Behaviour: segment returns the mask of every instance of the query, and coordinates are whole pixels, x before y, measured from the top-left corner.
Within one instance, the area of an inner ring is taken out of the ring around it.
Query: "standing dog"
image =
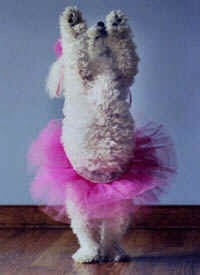
[[[134,121],[130,111],[130,103],[126,100],[130,93],[129,89],[133,82],[138,70],[137,68],[139,59],[136,53],[136,48],[132,38],[132,33],[125,15],[120,11],[112,11],[106,18],[106,24],[100,21],[94,26],[88,29],[80,11],[75,7],[67,7],[60,17],[60,28],[62,48],[62,54],[51,67],[47,81],[47,89],[51,97],[56,97],[62,93],[66,99],[63,108],[64,119],[62,125],[62,143],[66,154],[77,173],[84,178],[98,184],[111,182],[117,179],[127,171],[133,158],[134,140]],[[66,203],[67,212],[71,220],[71,226],[80,243],[80,249],[73,255],[73,259],[78,262],[88,262],[106,260],[120,261],[129,258],[119,244],[120,240],[127,229],[130,220],[126,210],[132,201],[125,201],[119,205],[117,217],[110,219],[94,220],[87,216],[83,208],[68,199]]]

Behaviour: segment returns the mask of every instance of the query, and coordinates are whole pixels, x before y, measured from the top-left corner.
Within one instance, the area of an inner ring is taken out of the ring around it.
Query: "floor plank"
[[[19,229],[15,230],[0,230],[0,275],[53,275],[75,274],[86,275],[94,274],[101,275],[109,274],[146,275],[152,274],[159,275],[200,275],[200,231],[195,229],[181,229],[143,230],[145,229],[130,230],[125,237],[123,243],[127,250],[134,256],[131,262],[127,263],[113,263],[91,264],[77,264],[72,261],[71,256],[77,249],[78,245],[75,237],[69,229],[30,229],[22,230]]]

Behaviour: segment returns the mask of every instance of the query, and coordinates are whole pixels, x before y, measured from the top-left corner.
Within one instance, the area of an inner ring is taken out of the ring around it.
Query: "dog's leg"
[[[102,260],[109,261],[129,261],[130,257],[121,246],[120,244],[121,240],[126,232],[130,223],[131,219],[129,212],[127,212],[127,207],[131,207],[131,203],[132,202],[128,201],[127,202],[123,202],[123,206],[121,206],[118,212],[118,216],[116,218],[108,219],[102,222],[101,229],[101,254]]]
[[[68,214],[71,220],[71,227],[73,231],[76,235],[78,239],[80,246],[80,247],[77,251],[72,257],[76,262],[84,263],[99,261],[100,257],[99,252],[99,244],[97,240],[95,235],[96,233],[96,229],[97,229],[94,224],[88,220],[82,209],[74,203],[70,201],[67,201],[66,205]]]
[[[67,7],[60,17],[60,31],[61,35],[62,51],[63,51],[62,56],[55,61],[50,68],[46,83],[46,88],[51,98],[59,96],[64,90],[64,76],[66,69],[71,66],[70,70],[73,70],[73,66],[70,65],[70,61],[74,62],[74,60],[71,56],[71,52],[69,51],[74,51],[77,56],[75,43],[77,39],[80,39],[81,35],[86,32],[87,28],[85,21],[83,20],[81,12],[75,7]],[[65,89],[66,91],[66,86]]]
[[[75,41],[81,37],[87,30],[87,26],[85,21],[83,18],[81,11],[76,7],[67,7],[64,11],[60,16],[60,30],[62,42],[63,50],[72,46],[70,43],[76,43]]]
[[[80,67],[80,72],[84,71],[83,67],[86,66],[84,62],[87,58],[83,54],[86,47],[85,43],[84,34],[86,32],[87,28],[86,24],[84,20],[80,11],[75,7],[67,7],[60,17],[60,28],[62,48],[63,53],[61,57],[53,63],[50,69],[47,79],[46,84],[46,88],[51,98],[58,97],[64,90],[71,90],[69,86],[64,87],[64,78],[69,75],[71,78],[70,72],[75,75],[74,69],[76,69],[76,67]],[[73,62],[78,63],[77,66],[73,66]],[[81,60],[77,61],[77,59],[78,58]],[[68,72],[65,74],[66,70]]]
[[[116,61],[116,65],[119,71],[119,79],[121,77],[122,85],[127,88],[134,82],[134,78],[138,71],[138,66],[139,58],[136,52],[136,47],[132,39],[132,35],[131,30],[127,22],[127,18],[122,12],[118,10],[119,11],[112,11],[106,18],[106,26],[108,33],[108,44],[112,52],[113,57]]]
[[[84,83],[92,80],[92,74],[89,68],[88,44],[87,33],[87,26],[85,20],[84,20],[81,12],[75,7],[67,7],[60,17],[60,29],[63,49],[63,53],[66,57],[65,59],[67,63],[71,60],[73,64],[70,69],[74,68],[75,70],[73,73],[80,76]]]

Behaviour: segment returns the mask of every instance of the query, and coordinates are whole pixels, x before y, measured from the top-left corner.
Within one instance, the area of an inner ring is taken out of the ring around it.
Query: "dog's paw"
[[[78,24],[79,24],[84,21],[83,20],[82,15],[80,11],[77,7],[67,7],[64,11],[61,16],[63,20],[64,21],[72,27],[73,27]]]
[[[81,11],[76,7],[67,7],[61,15],[60,18],[60,22],[61,28],[62,28],[66,31],[70,31],[76,36],[86,31],[87,27],[84,19],[83,19]]]
[[[129,254],[125,253],[121,254],[122,253],[115,255],[114,260],[113,258],[114,262],[130,262],[132,258]]]
[[[122,247],[117,244],[114,244],[110,249],[105,252],[104,250],[102,254],[101,252],[101,260],[105,262],[127,262],[131,261],[132,257],[127,253],[126,252]]]
[[[128,20],[124,13],[122,11],[118,10],[114,11],[112,11],[107,15],[106,20],[106,27],[109,34],[118,34],[127,33],[125,32],[129,31],[129,27],[127,22]]]
[[[131,261],[131,257],[119,244],[115,244],[114,247],[113,260],[116,262],[127,262]]]
[[[110,254],[102,256],[100,258],[99,262],[130,262],[132,258],[129,254],[126,253],[122,254],[117,254],[117,253],[114,255]]]
[[[99,255],[98,250],[97,248],[92,248],[88,249],[84,248],[79,248],[77,252],[75,254],[74,253],[72,257],[75,262],[84,263],[98,262],[100,259]]]

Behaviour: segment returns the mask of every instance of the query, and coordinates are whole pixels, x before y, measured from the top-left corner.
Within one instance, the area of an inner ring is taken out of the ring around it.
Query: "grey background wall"
[[[174,181],[168,194],[162,198],[161,203],[190,204],[200,204],[200,187],[199,183],[200,175],[200,105],[200,76],[199,62],[200,52],[200,37],[199,33],[200,15],[200,2],[196,0],[167,0],[163,1],[155,0],[136,0],[128,1],[114,0],[56,1],[50,0],[36,1],[18,0],[0,1],[0,89],[1,93],[0,104],[0,167],[1,174],[0,185],[0,204],[33,204],[28,191],[30,178],[28,174],[25,156],[31,142],[51,118],[61,117],[62,100],[50,101],[44,91],[44,82],[49,66],[54,59],[53,44],[59,36],[58,27],[58,13],[63,10],[66,5],[79,5],[90,25],[101,19],[112,9],[121,9],[128,14],[134,31],[140,57],[140,72],[132,89],[133,95],[133,113],[142,113],[147,118],[163,123],[168,129],[174,140],[177,150],[179,166],[179,173]]]

